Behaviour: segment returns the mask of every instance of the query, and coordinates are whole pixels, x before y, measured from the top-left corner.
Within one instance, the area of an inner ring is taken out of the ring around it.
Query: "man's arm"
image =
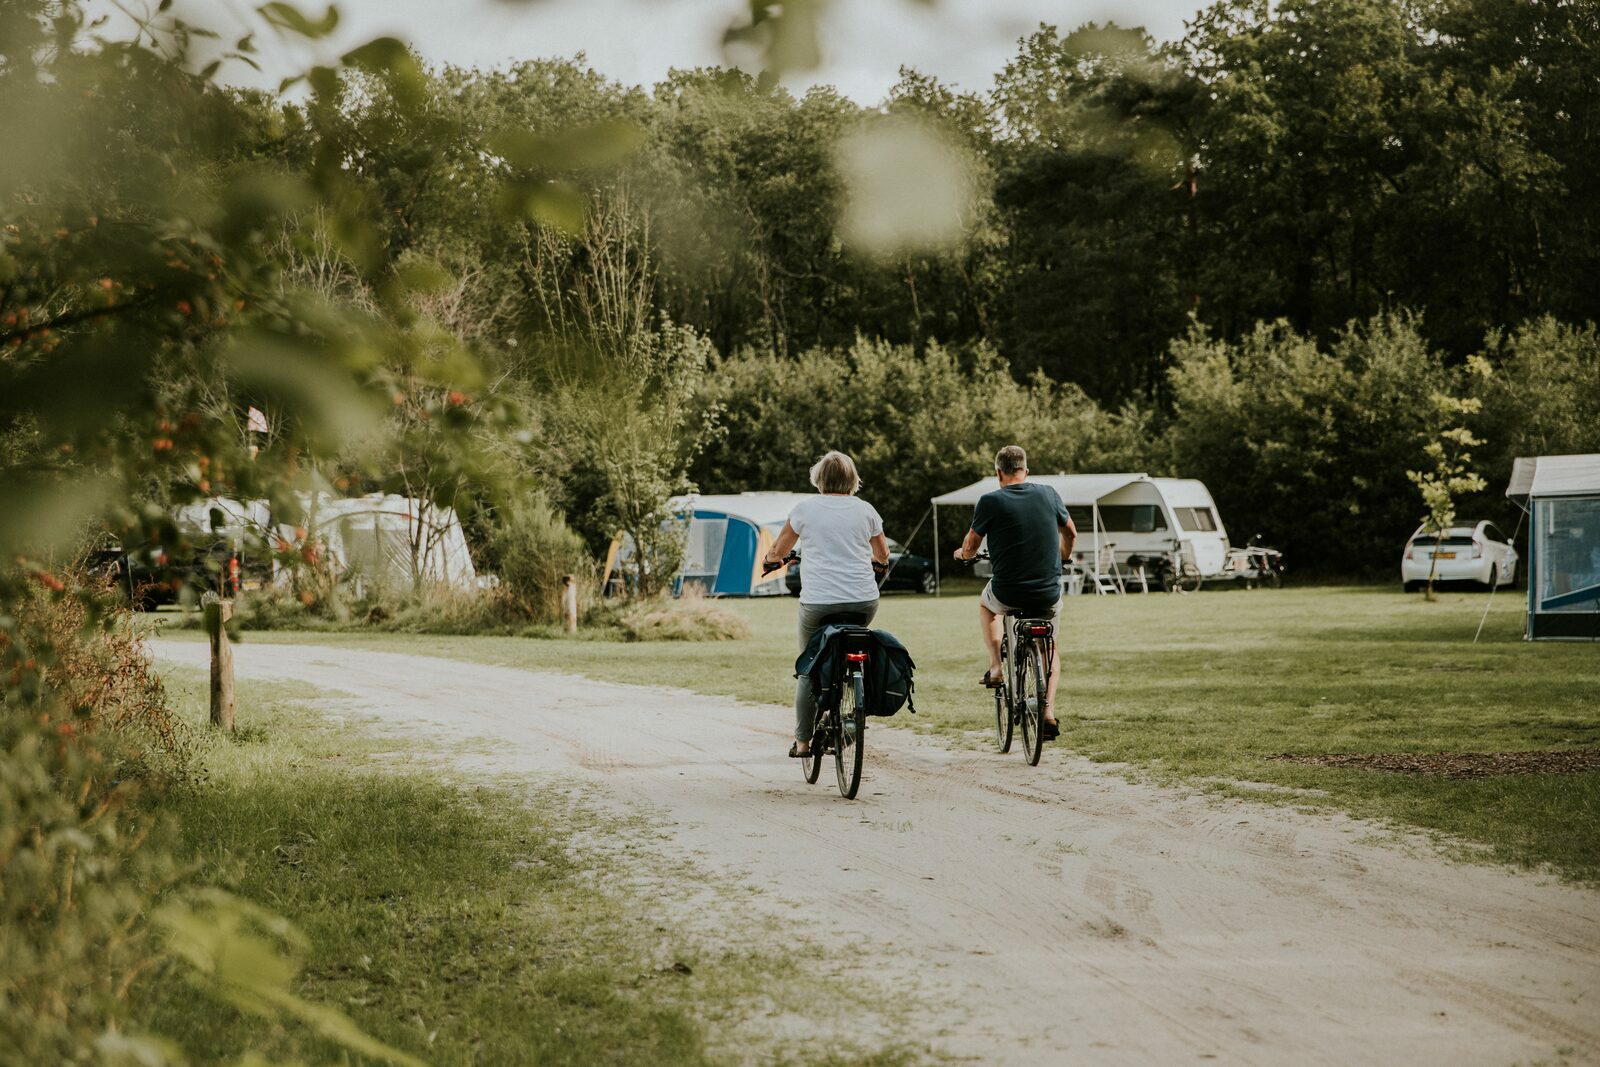
[[[1069,515],[1066,524],[1059,528],[1061,547],[1061,557],[1064,562],[1070,562],[1076,541],[1077,535],[1075,524]]]
[[[974,530],[969,529],[962,543],[955,551],[953,555],[956,560],[964,562],[969,561],[973,558],[982,544],[983,536]]]

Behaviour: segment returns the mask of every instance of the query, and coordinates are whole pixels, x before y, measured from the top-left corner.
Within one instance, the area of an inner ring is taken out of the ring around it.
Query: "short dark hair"
[[[995,467],[998,473],[1010,475],[1027,469],[1027,459],[1025,451],[1018,445],[1008,445],[999,450],[995,460]]]

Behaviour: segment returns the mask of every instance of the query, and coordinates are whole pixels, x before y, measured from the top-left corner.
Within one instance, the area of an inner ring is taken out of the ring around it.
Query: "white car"
[[[1518,556],[1511,541],[1490,522],[1480,521],[1475,523],[1453,525],[1437,536],[1425,526],[1419,526],[1406,544],[1401,564],[1402,585],[1408,593],[1426,586],[1431,570],[1436,582],[1473,581],[1487,586],[1508,585],[1514,583]]]

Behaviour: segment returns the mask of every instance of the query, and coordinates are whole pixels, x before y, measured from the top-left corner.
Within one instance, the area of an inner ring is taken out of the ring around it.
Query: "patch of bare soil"
[[[1486,753],[1462,752],[1299,755],[1287,753],[1268,756],[1271,760],[1331,767],[1377,770],[1396,773],[1466,779],[1525,774],[1570,774],[1600,771],[1600,748]]]

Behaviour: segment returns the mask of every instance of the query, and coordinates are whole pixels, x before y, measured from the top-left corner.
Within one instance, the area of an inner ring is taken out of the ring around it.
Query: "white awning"
[[[1588,454],[1516,458],[1506,496],[1514,498],[1585,495],[1600,495],[1600,453]]]
[[[1133,483],[1148,480],[1145,473],[1120,473],[1116,474],[1043,475],[1030,475],[1028,481],[1051,486],[1055,489],[1066,506],[1090,507],[1106,496]],[[936,497],[931,502],[937,506],[975,506],[981,496],[998,488],[998,478],[989,477]]]
[[[691,512],[714,512],[742,518],[758,526],[781,525],[800,501],[810,498],[813,494],[776,491],[754,491],[737,494],[690,495],[671,498],[668,508],[676,513]]]

